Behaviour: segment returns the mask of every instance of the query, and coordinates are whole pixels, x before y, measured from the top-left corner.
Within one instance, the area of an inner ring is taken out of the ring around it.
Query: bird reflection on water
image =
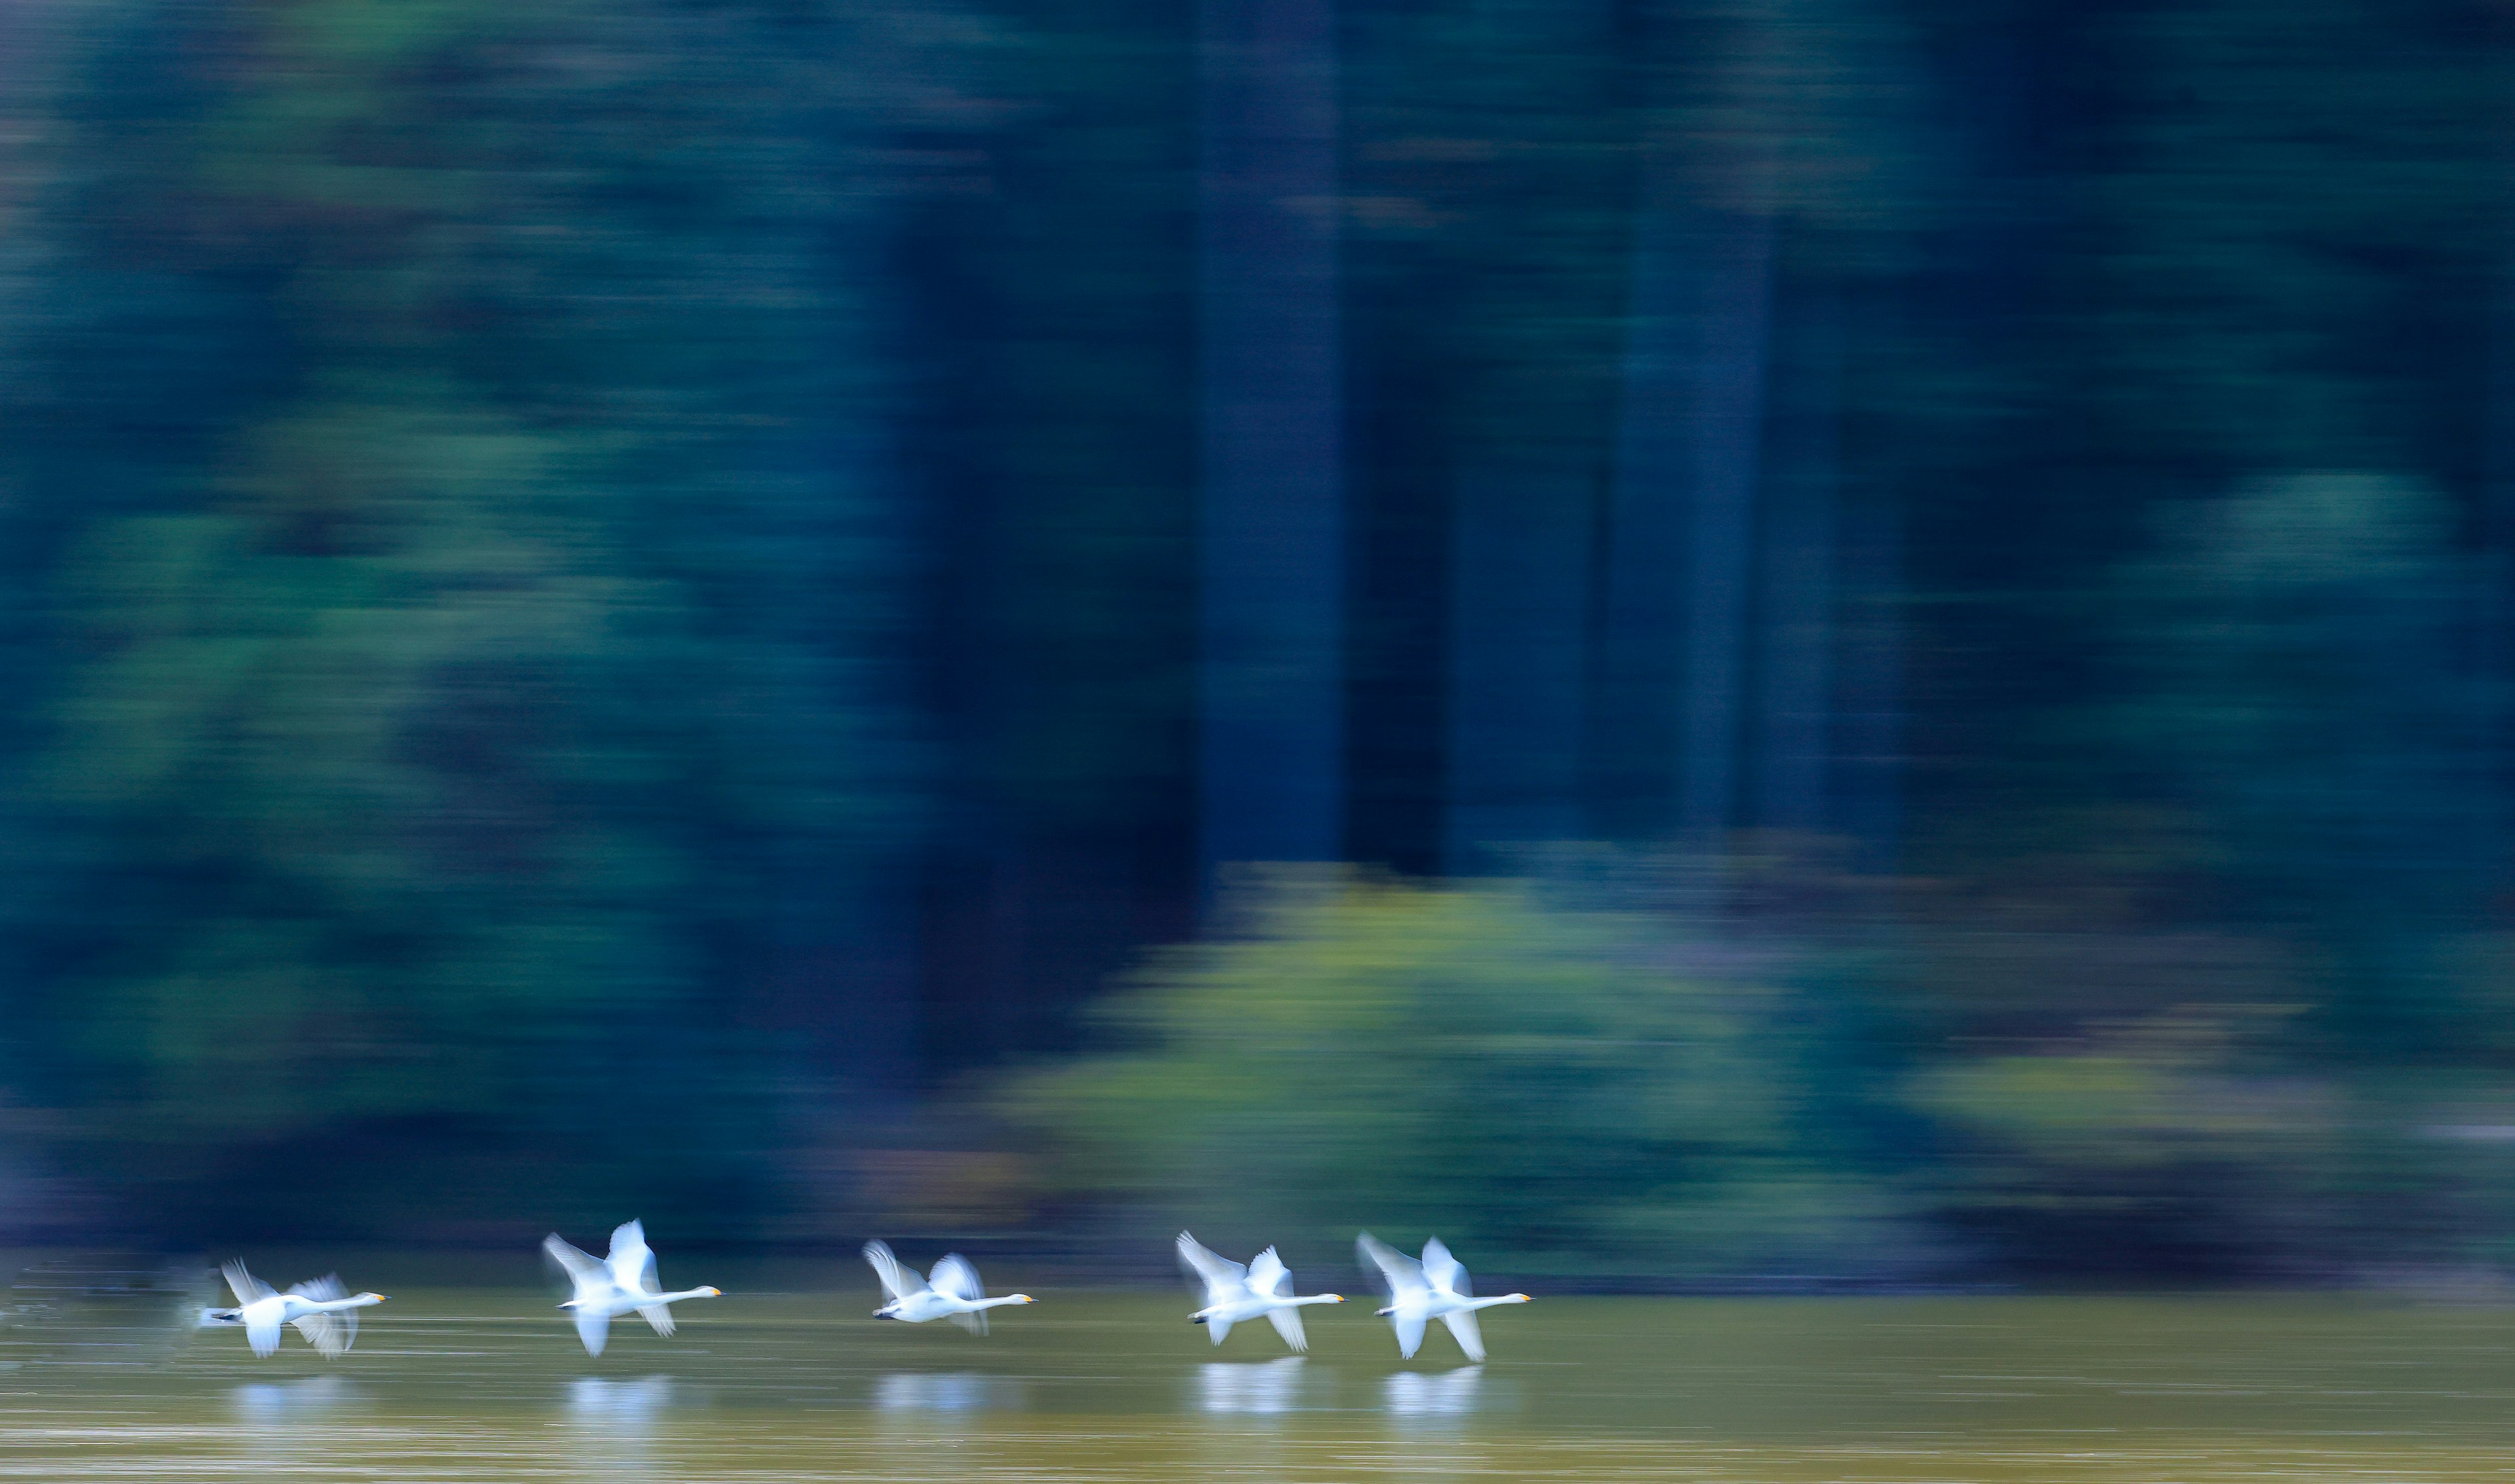
[[[1018,1381],[975,1373],[924,1373],[904,1372],[885,1374],[876,1380],[872,1400],[875,1410],[890,1413],[945,1413],[1019,1409],[1023,1399]]]
[[[357,1398],[358,1393],[342,1376],[323,1376],[281,1382],[257,1382],[236,1386],[229,1396],[240,1421],[253,1427],[286,1427],[324,1419]]]
[[[573,1460],[586,1477],[604,1480],[644,1477],[655,1474],[654,1436],[659,1416],[673,1403],[674,1382],[666,1376],[651,1376],[632,1381],[580,1377],[569,1383],[564,1406],[573,1433]]]
[[[321,1376],[287,1381],[247,1383],[228,1393],[250,1460],[262,1470],[281,1473],[337,1463],[337,1431],[345,1414],[363,1398],[342,1376]]]
[[[1194,1406],[1197,1411],[1215,1415],[1260,1416],[1278,1415],[1296,1410],[1305,1363],[1299,1355],[1258,1363],[1209,1362],[1197,1368],[1194,1383]]]
[[[1483,1366],[1471,1365],[1438,1375],[1403,1371],[1389,1375],[1383,1383],[1383,1408],[1390,1417],[1412,1419],[1462,1417],[1478,1411],[1483,1387]]]

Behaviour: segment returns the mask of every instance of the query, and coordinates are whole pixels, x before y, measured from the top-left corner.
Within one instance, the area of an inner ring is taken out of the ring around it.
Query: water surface
[[[669,1341],[624,1320],[604,1357],[586,1358],[548,1294],[522,1289],[405,1289],[368,1316],[352,1355],[328,1364],[291,1336],[279,1357],[257,1362],[236,1331],[185,1332],[171,1295],[96,1297],[18,1305],[0,1366],[0,1479],[719,1480],[1612,1480],[2093,1481],[2504,1479],[2515,1456],[2515,1315],[2496,1308],[2422,1307],[2358,1298],[1552,1298],[1485,1315],[1492,1360],[1470,1367],[1438,1329],[1408,1364],[1364,1302],[1309,1314],[1312,1353],[1294,1359],[1266,1325],[1243,1326],[1218,1349],[1185,1320],[1187,1298],[1038,1291],[1042,1303],[1001,1314],[990,1337],[873,1321],[871,1292],[746,1293],[681,1306],[681,1333]]]

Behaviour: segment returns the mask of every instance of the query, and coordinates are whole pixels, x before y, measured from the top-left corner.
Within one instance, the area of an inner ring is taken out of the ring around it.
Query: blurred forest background
[[[2496,1272],[2515,1246],[2515,13],[2476,0],[17,0],[0,18],[0,1229],[21,1240],[316,1238],[491,1244],[639,1215],[686,1242],[845,1244],[876,1230],[1106,1250],[1195,1222],[1218,1246],[1442,1233],[1484,1268],[1666,1282],[2317,1279]]]

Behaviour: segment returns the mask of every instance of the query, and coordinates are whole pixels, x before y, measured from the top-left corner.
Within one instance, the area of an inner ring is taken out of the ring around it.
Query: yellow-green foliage
[[[1876,1204],[1821,1166],[1796,1104],[1803,1077],[1779,1027],[1787,997],[1745,972],[1688,969],[1684,952],[1638,915],[1551,905],[1538,887],[1509,882],[1423,887],[1329,871],[1282,872],[1262,876],[1241,897],[1242,934],[1164,953],[1112,1004],[1107,1021],[1137,1047],[1021,1082],[1008,1102],[1019,1119],[1053,1132],[1069,1189],[1125,1195],[1262,1242],[1280,1230],[1326,1234],[1367,1224],[1395,1236],[1435,1232],[1497,1252],[1699,1269],[1772,1269],[1822,1256],[1858,1264],[1848,1246]]]

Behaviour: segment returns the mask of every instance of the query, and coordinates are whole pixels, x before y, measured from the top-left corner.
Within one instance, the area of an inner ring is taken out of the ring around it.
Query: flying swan
[[[874,1312],[874,1317],[918,1324],[944,1317],[973,1334],[987,1334],[986,1310],[997,1306],[1037,1301],[1025,1293],[987,1298],[973,1265],[957,1254],[948,1255],[935,1264],[929,1281],[920,1279],[913,1269],[904,1269],[886,1243],[878,1239],[867,1243],[862,1254],[877,1274],[889,1300]]]
[[[1426,1242],[1420,1261],[1392,1249],[1366,1232],[1357,1237],[1358,1253],[1384,1278],[1391,1303],[1376,1312],[1391,1319],[1403,1358],[1412,1358],[1420,1347],[1428,1319],[1441,1318],[1470,1361],[1482,1362],[1487,1356],[1474,1311],[1495,1305],[1534,1301],[1528,1295],[1517,1293],[1480,1299],[1472,1298],[1467,1272],[1436,1236]]]
[[[252,1275],[239,1259],[225,1263],[221,1271],[236,1302],[233,1307],[201,1309],[198,1319],[199,1327],[245,1327],[250,1346],[258,1356],[269,1357],[280,1345],[283,1326],[292,1324],[323,1355],[336,1358],[351,1348],[357,1326],[356,1309],[385,1301],[386,1296],[369,1292],[349,1297],[336,1274],[295,1285],[282,1295]]]
[[[659,1292],[655,1257],[645,1241],[640,1220],[632,1219],[613,1230],[607,1260],[599,1262],[554,1232],[544,1238],[543,1249],[570,1277],[575,1295],[559,1307],[573,1311],[577,1330],[589,1355],[602,1354],[613,1317],[635,1310],[662,1337],[673,1336],[676,1326],[669,1304],[682,1299],[721,1296],[721,1291],[711,1286],[668,1293]]]
[[[1306,1351],[1307,1342],[1299,1309],[1302,1305],[1343,1302],[1341,1296],[1333,1294],[1294,1297],[1291,1274],[1272,1246],[1259,1254],[1248,1267],[1214,1254],[1183,1230],[1175,1241],[1182,1262],[1204,1282],[1207,1305],[1190,1316],[1190,1322],[1207,1325],[1216,1345],[1222,1343],[1233,1324],[1264,1315],[1295,1351]]]

